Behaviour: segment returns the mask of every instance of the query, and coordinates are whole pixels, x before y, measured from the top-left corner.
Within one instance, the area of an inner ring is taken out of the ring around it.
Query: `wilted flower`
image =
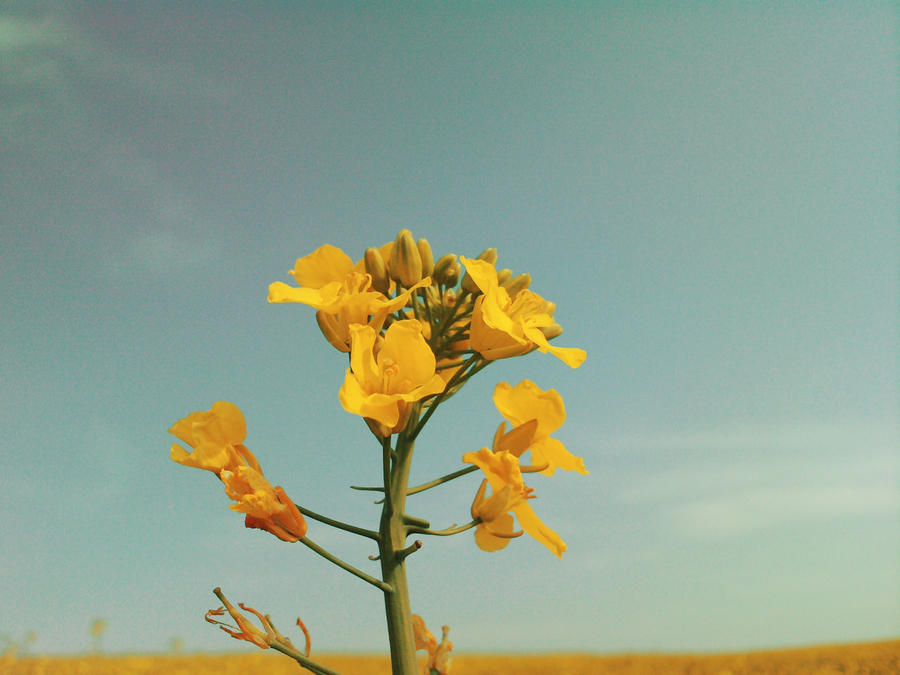
[[[243,444],[246,433],[245,417],[235,404],[220,400],[208,411],[195,412],[177,422],[168,430],[194,449],[190,454],[175,442],[169,452],[173,461],[187,466],[208,470],[216,474],[224,484],[227,495],[237,502],[230,509],[246,514],[245,527],[267,530],[284,541],[294,542],[305,536],[308,528],[302,515],[281,487],[273,487],[265,477],[256,458]]]
[[[454,645],[448,640],[449,626],[442,626],[442,640],[438,644],[435,638],[427,628],[423,619],[418,615],[411,615],[416,646],[416,650],[425,650],[428,655],[423,668],[424,675],[448,675],[450,668],[450,652]]]

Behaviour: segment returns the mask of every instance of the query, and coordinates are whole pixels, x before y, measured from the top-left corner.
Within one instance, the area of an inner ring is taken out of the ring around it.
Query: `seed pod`
[[[399,232],[392,251],[389,263],[391,277],[400,284],[408,288],[422,279],[422,263],[418,248],[409,230],[404,229]]]

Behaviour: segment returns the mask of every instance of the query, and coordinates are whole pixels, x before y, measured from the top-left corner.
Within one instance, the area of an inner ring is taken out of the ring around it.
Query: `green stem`
[[[384,592],[386,617],[390,646],[393,675],[416,675],[415,640],[413,632],[405,563],[406,558],[418,545],[408,548],[405,543],[410,528],[403,513],[409,472],[415,441],[409,436],[401,432],[397,438],[395,451],[391,452],[388,438],[383,443],[384,456],[385,496],[379,530],[379,546],[382,577],[389,589]],[[415,428],[419,409],[415,409],[406,428]]]
[[[467,474],[478,470],[478,466],[469,466],[428,482],[409,489],[408,489],[406,494],[410,495],[418,493],[454,479]]]
[[[379,536],[377,532],[345,523],[322,515],[314,512],[304,507],[295,504],[298,510],[304,515],[318,521],[349,532],[372,539],[377,541]]]
[[[443,530],[439,530],[437,531],[424,528],[414,527],[410,528],[410,533],[438,536],[449,536],[463,532],[477,526],[482,521],[479,519],[474,519],[467,524],[460,526],[452,526]]]
[[[294,659],[304,668],[318,675],[341,675],[339,673],[323,666],[308,658],[290,646],[274,640],[270,643],[270,647]]]
[[[392,590],[388,582],[382,581],[365,573],[346,562],[314,543],[305,536],[298,541],[321,556],[345,570],[380,589],[386,593]]]

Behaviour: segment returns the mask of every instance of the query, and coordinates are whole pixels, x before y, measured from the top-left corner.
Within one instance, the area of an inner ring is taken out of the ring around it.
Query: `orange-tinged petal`
[[[326,244],[307,256],[300,258],[296,261],[294,269],[290,272],[301,286],[311,288],[320,288],[330,282],[341,282],[348,275],[354,271],[353,261],[339,248]]]

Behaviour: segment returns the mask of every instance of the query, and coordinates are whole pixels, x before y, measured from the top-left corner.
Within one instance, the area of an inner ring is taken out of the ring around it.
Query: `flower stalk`
[[[360,417],[381,446],[381,485],[350,488],[381,493],[378,529],[365,528],[312,511],[289,498],[284,488],[269,482],[255,456],[244,444],[246,429],[243,414],[234,403],[219,401],[176,422],[169,431],[191,450],[174,443],[169,456],[177,463],[215,473],[248,528],[266,531],[284,542],[298,543],[383,593],[393,675],[417,675],[416,650],[427,651],[424,669],[430,675],[448,675],[452,645],[445,625],[439,643],[418,616],[411,612],[406,564],[422,546],[421,540],[409,541],[410,535],[449,536],[473,530],[476,545],[484,551],[497,552],[526,532],[560,558],[567,547],[561,538],[540,520],[530,505],[535,490],[524,483],[523,474],[552,476],[556,470],[587,474],[582,458],[572,455],[553,434],[566,418],[561,396],[525,380],[514,387],[502,382],[494,390],[494,403],[504,418],[489,448],[457,454],[467,466],[412,487],[408,485],[415,444],[429,419],[475,375],[495,361],[536,351],[550,354],[574,369],[586,359],[584,350],[549,344],[563,331],[553,316],[557,306],[530,290],[531,276],[496,269],[497,249],[489,248],[473,259],[447,253],[436,260],[428,242],[402,229],[393,242],[366,249],[362,259],[355,262],[340,249],[328,244],[297,260],[291,273],[297,286],[276,282],[269,286],[269,303],[303,303],[315,309],[317,325],[330,346],[350,358],[337,399],[346,411]],[[240,603],[235,607],[216,589],[224,607],[208,611],[206,618],[233,637],[282,652],[315,674],[338,675],[309,658],[309,632],[298,618],[307,643],[304,654],[274,628],[270,617]],[[406,498],[477,471],[484,473],[465,524],[432,530],[428,520],[405,513]],[[376,542],[377,554],[367,556],[380,564],[381,579],[330,553],[307,536],[307,519]],[[228,611],[236,625],[218,620]],[[262,631],[239,608],[257,618]]]

